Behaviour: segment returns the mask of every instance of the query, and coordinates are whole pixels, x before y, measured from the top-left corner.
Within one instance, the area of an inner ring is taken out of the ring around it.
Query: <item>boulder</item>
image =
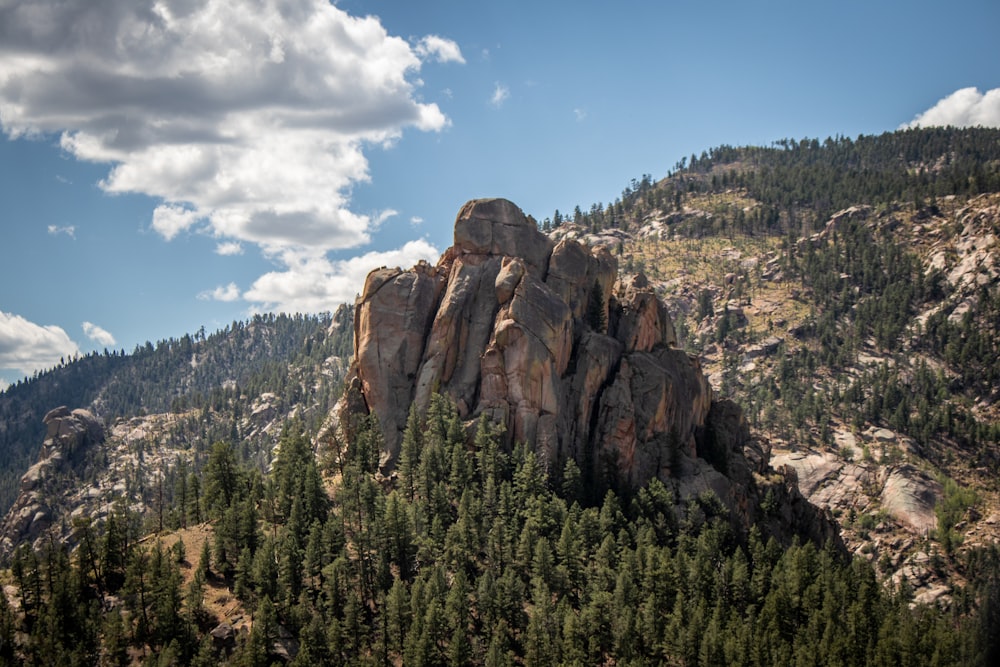
[[[754,359],[773,355],[779,348],[782,342],[780,337],[772,336],[765,339],[759,343],[749,347],[744,354],[744,361],[748,361]]]
[[[919,535],[928,535],[937,528],[937,517],[934,506],[943,495],[941,484],[910,464],[904,464],[889,471],[881,492],[881,503],[892,517]]]
[[[210,631],[213,645],[217,651],[220,650],[228,652],[235,648],[236,645],[237,633],[234,627],[228,622],[222,622]]]
[[[525,273],[525,266],[523,261],[519,258],[509,257],[505,257],[502,261],[500,270],[494,284],[497,300],[499,304],[504,305],[508,303],[513,296],[515,290],[520,283]]]

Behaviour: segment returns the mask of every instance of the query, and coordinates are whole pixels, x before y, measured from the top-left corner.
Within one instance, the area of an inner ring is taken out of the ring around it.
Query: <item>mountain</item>
[[[0,536],[11,569],[0,573],[0,663],[325,664],[996,664],[1000,599],[999,506],[995,478],[998,437],[1000,131],[929,129],[866,137],[780,142],[770,147],[721,147],[680,162],[666,178],[634,180],[617,201],[536,222],[504,199],[470,201],[458,214],[454,244],[435,265],[373,270],[355,307],[322,317],[261,316],[216,333],[69,361],[0,395],[8,512]]]
[[[926,599],[936,599],[962,578],[960,553],[997,542],[1000,517],[994,472],[1000,443],[1000,180],[1000,130],[931,128],[849,139],[779,143],[771,147],[720,148],[678,164],[676,172],[656,183],[647,177],[633,183],[613,205],[595,205],[565,222],[559,213],[542,223],[554,238],[573,238],[614,251],[625,269],[643,269],[674,320],[680,346],[699,355],[715,391],[743,405],[754,432],[771,442],[774,466],[794,468],[802,493],[838,517],[846,544],[896,581],[905,576]]]
[[[98,520],[107,515],[114,499],[124,494],[138,506],[159,511],[172,501],[176,477],[200,470],[214,441],[230,438],[240,442],[244,459],[266,468],[283,422],[294,416],[316,430],[337,397],[349,355],[352,312],[345,307],[332,316],[256,316],[207,336],[203,332],[139,347],[132,353],[116,352],[83,356],[9,388],[0,397],[0,445],[5,453],[0,474],[4,513],[15,504],[0,537],[0,554],[7,556],[21,540],[34,541],[47,527],[63,525],[61,536],[68,537],[74,532],[67,516],[74,511]],[[86,441],[62,435],[79,431],[91,434]]]

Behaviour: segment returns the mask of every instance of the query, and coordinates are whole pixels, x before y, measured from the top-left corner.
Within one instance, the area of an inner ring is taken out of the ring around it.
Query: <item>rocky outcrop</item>
[[[935,506],[942,496],[941,484],[910,463],[885,466],[871,462],[856,462],[844,459],[835,452],[806,450],[795,452],[782,452],[775,455],[773,461],[776,466],[787,466],[795,470],[801,492],[814,504],[844,515],[852,511],[859,515],[866,513],[874,515],[882,512],[914,536],[925,538],[938,528]],[[880,431],[892,433],[882,429],[874,431],[877,438]]]
[[[654,477],[671,482],[682,496],[711,489],[746,524],[755,517],[759,500],[755,479],[768,471],[767,454],[757,447],[755,463],[744,455],[750,436],[741,412],[732,402],[716,403],[697,359],[676,348],[676,332],[664,305],[643,275],[618,276],[617,260],[603,247],[592,248],[568,237],[555,243],[513,204],[500,198],[467,202],[456,217],[454,244],[434,267],[424,263],[409,270],[380,268],[371,273],[356,304],[354,366],[338,411],[341,425],[354,412],[375,412],[384,435],[382,474],[392,475],[411,402],[424,411],[434,391],[449,396],[468,425],[483,415],[502,426],[508,445],[516,441],[532,443],[547,469],[559,472],[571,458],[596,488],[635,489]]]
[[[15,547],[23,542],[33,543],[61,516],[51,505],[52,500],[60,497],[60,484],[67,475],[73,475],[73,469],[89,447],[104,441],[104,430],[102,425],[89,411],[81,409],[71,410],[64,406],[49,411],[44,418],[47,429],[38,462],[31,466],[22,478],[19,496],[0,525],[0,560],[9,557]]]
[[[572,239],[553,243],[511,202],[501,199],[469,201],[457,215],[454,243],[435,267],[421,264],[408,271],[382,268],[371,273],[356,306],[354,385],[367,410],[377,413],[385,436],[384,471],[392,470],[411,402],[424,409],[434,391],[451,397],[463,418],[472,419],[483,413],[504,426],[507,440],[533,442],[551,469],[571,458],[587,464],[595,478],[618,477],[630,487],[656,475],[669,475],[674,448],[693,454],[695,431],[703,426],[711,400],[710,391],[694,360],[670,346],[677,341],[668,314],[642,275],[616,282],[617,262],[605,249],[594,250]]]
[[[116,419],[106,426],[86,410],[55,409],[45,417],[47,432],[38,460],[21,479],[21,491],[9,513],[0,521],[0,564],[22,543],[39,547],[51,540],[73,548],[80,543],[86,527],[100,535],[109,516],[123,511],[149,522],[148,526],[173,527],[181,516],[170,508],[177,503],[174,481],[194,471],[195,456],[202,447],[192,446],[202,428],[216,433],[236,428],[242,445],[249,451],[266,451],[270,460],[285,426],[311,409],[302,402],[290,401],[285,394],[263,393],[255,397],[241,396],[239,417],[229,410],[158,413]]]

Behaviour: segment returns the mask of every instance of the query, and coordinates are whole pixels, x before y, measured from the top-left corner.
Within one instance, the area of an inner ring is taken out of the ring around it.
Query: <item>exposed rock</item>
[[[799,488],[804,496],[816,506],[839,510],[853,509],[857,512],[864,512],[870,504],[865,489],[878,482],[865,467],[845,461],[832,452],[805,451],[776,454],[772,459],[772,464],[777,468],[788,466],[795,470]]]
[[[406,411],[412,399],[412,389],[424,349],[424,342],[438,299],[442,283],[436,269],[424,262],[408,271],[397,269],[379,269],[370,274],[356,308],[355,321],[355,356],[362,393],[369,409],[378,414],[387,432],[401,431],[405,425]],[[387,441],[390,455],[397,454],[398,437]],[[462,341],[456,340],[448,344],[461,345]]]
[[[727,326],[731,328],[741,328],[746,326],[749,322],[745,312],[741,305],[736,300],[731,300],[725,304],[724,310],[718,314],[714,320],[713,326],[718,327],[724,317],[727,321]]]
[[[545,283],[570,309],[575,319],[579,321],[584,318],[592,292],[596,289],[600,295],[604,320],[607,321],[608,305],[617,272],[617,263],[605,249],[593,251],[577,242],[564,240],[556,245],[550,258]]]
[[[937,519],[934,508],[938,498],[942,496],[941,484],[910,464],[906,464],[890,471],[881,492],[881,500],[884,508],[896,519],[909,527],[918,534],[926,535],[937,528]]]
[[[873,438],[880,443],[885,443],[894,442],[896,439],[896,434],[892,431],[882,428],[873,430],[872,434]]]
[[[140,515],[156,516],[159,483],[180,464],[190,464],[195,453],[180,425],[197,413],[152,414],[128,419],[120,418],[107,429],[87,411],[75,410],[52,414],[46,429],[57,435],[44,441],[39,459],[22,478],[22,491],[0,526],[0,561],[9,556],[13,548],[22,543],[37,546],[51,538],[72,548],[78,544],[82,535],[75,519],[86,518],[91,528],[99,535],[106,518],[118,507]],[[254,426],[258,418],[247,411],[239,423],[243,434],[259,430],[261,439],[274,445],[278,435],[269,435]],[[253,405],[280,405],[265,395],[253,400]],[[278,432],[282,419],[280,415],[272,421]]]
[[[813,332],[815,328],[814,324],[811,322],[804,322],[791,326],[788,330],[789,334],[799,340],[803,340],[809,337]]]
[[[43,420],[47,427],[46,436],[41,449],[39,460],[22,477],[20,494],[0,525],[0,560],[4,560],[10,556],[16,546],[24,542],[32,543],[42,535],[52,524],[56,517],[50,505],[50,496],[56,496],[47,488],[57,484],[60,477],[73,474],[72,467],[86,449],[105,440],[103,426],[89,411],[78,409],[71,411],[63,405],[47,413]]]
[[[255,435],[272,433],[279,428],[279,419],[282,415],[282,401],[276,394],[266,391],[252,401],[248,421],[251,427],[249,433]],[[133,434],[134,436],[145,437],[138,434]]]
[[[754,359],[773,355],[779,348],[782,342],[780,338],[773,336],[767,338],[761,342],[748,348],[744,354],[744,360],[747,361]]]
[[[923,589],[914,596],[914,602],[926,605],[939,605],[945,607],[950,599],[950,595],[951,587],[943,583],[935,583]]]
[[[499,304],[504,305],[508,303],[513,296],[514,292],[524,275],[525,271],[524,261],[519,258],[505,257],[502,262],[500,271],[495,281],[495,286],[497,300]]]
[[[863,457],[863,450],[860,450],[857,445],[857,439],[853,433],[847,430],[836,430],[834,433],[834,443],[839,454],[850,461]]]
[[[235,648],[236,644],[237,633],[234,627],[228,622],[222,622],[210,631],[213,645],[217,651],[222,650],[228,652]]]
[[[834,233],[848,221],[858,221],[862,222],[867,221],[871,216],[874,210],[869,206],[852,206],[835,213],[826,224],[823,230],[814,234],[809,237],[800,239],[796,244],[801,251],[808,243],[817,247],[828,239],[830,235]]]
[[[649,351],[659,345],[676,345],[676,333],[665,307],[652,291],[645,276],[640,274],[625,278],[619,282],[615,294],[618,308],[613,319],[613,335],[625,345],[627,351]]]
[[[292,633],[283,625],[278,625],[278,634],[271,646],[270,655],[277,658],[284,664],[291,662],[299,652],[300,646],[298,641]]]
[[[537,278],[543,278],[553,246],[552,241],[538,231],[536,227],[516,205],[504,198],[473,200],[464,205],[455,220],[454,247],[461,255],[467,254],[496,257],[510,256],[522,258],[529,269]]]
[[[386,446],[381,460],[383,475],[394,469],[410,403],[425,411],[433,391],[450,397],[468,426],[482,414],[503,427],[507,447],[516,441],[532,443],[546,469],[557,471],[572,458],[598,493],[602,487],[633,490],[655,477],[671,484],[682,498],[710,490],[728,507],[735,523],[744,528],[756,517],[761,499],[758,478],[768,474],[768,448],[751,443],[743,414],[733,402],[715,402],[698,359],[676,348],[677,336],[665,306],[643,275],[624,276],[616,282],[617,260],[603,247],[590,247],[565,235],[555,246],[516,206],[505,200],[471,200],[457,215],[454,243],[434,267],[422,264],[410,270],[380,269],[371,272],[355,307],[355,361],[344,398],[339,402],[337,422],[348,425],[352,414],[371,411],[378,415]],[[785,477],[768,483],[788,506],[786,520],[802,520],[812,510]],[[728,312],[737,325],[746,323],[744,313],[734,304]]]

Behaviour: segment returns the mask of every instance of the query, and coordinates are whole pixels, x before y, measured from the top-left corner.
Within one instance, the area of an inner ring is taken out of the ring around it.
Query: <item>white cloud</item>
[[[190,227],[198,221],[198,215],[195,211],[174,205],[163,205],[156,207],[153,213],[152,227],[169,241],[182,231]]]
[[[422,224],[423,224],[424,220],[422,217],[418,216],[412,216],[410,219],[410,224],[414,226],[418,226]]]
[[[322,256],[289,253],[282,259],[288,268],[284,271],[267,273],[259,278],[244,295],[245,299],[256,304],[255,310],[264,311],[313,313],[333,310],[342,303],[350,303],[361,290],[368,272],[380,266],[411,267],[420,260],[436,261],[439,251],[423,239],[408,242],[401,248],[384,252],[371,252],[345,260],[332,261]]]
[[[0,393],[4,392],[10,385],[11,384],[2,378],[0,378]]]
[[[240,299],[240,291],[235,283],[231,282],[228,285],[215,287],[215,289],[206,291],[199,293],[198,298],[204,300],[212,300],[226,302],[232,302]]]
[[[237,242],[223,242],[216,245],[215,253],[222,256],[227,256],[242,255],[244,251],[241,243]]]
[[[48,234],[53,235],[65,234],[65,235],[75,239],[75,226],[71,225],[67,226],[59,226],[51,224],[47,227]]]
[[[393,217],[398,215],[398,211],[390,208],[379,212],[375,219],[374,223],[374,227],[378,227],[382,225],[385,221]]]
[[[31,375],[34,371],[50,368],[58,364],[61,358],[67,357],[80,353],[77,344],[71,340],[62,328],[54,325],[42,326],[29,321],[20,316],[0,311],[0,368],[8,368],[15,369],[25,375]]]
[[[436,35],[430,35],[421,39],[415,48],[416,53],[423,58],[432,57],[438,62],[456,62],[464,65],[465,61],[458,46],[454,41],[446,39]]]
[[[115,345],[116,341],[113,335],[103,328],[88,321],[84,321],[81,325],[86,336],[95,342],[106,347]]]
[[[498,82],[495,83],[494,91],[489,102],[496,108],[500,108],[507,99],[509,98],[510,92],[508,87]]]
[[[580,108],[574,108],[573,112],[575,117],[578,122],[581,122],[586,119],[587,115],[587,110]]]
[[[975,86],[958,90],[937,102],[933,107],[918,115],[910,123],[904,124],[901,128],[909,128],[933,126],[978,127],[1000,127],[1000,88],[990,90],[982,94]]]
[[[419,72],[425,61],[464,62],[457,44],[434,34],[412,44],[388,33],[375,16],[353,17],[327,0],[261,0],[250,6],[225,0],[123,0],[95,3],[90,0],[34,0],[29,3],[4,3],[0,16],[0,124],[9,137],[60,132],[62,148],[78,159],[111,165],[100,186],[109,193],[139,192],[162,200],[153,215],[152,228],[169,240],[194,226],[226,242],[253,242],[275,257],[288,248],[339,249],[367,243],[373,220],[349,210],[351,186],[369,179],[365,148],[390,144],[407,128],[437,132],[450,122],[437,105],[418,99]]]

